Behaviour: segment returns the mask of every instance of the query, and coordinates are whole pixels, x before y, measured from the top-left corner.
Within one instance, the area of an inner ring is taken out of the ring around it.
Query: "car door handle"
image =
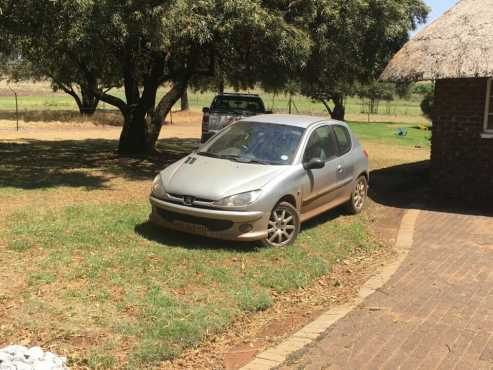
[[[338,165],[337,168],[337,172],[339,173],[343,173],[344,171],[344,167],[343,169],[342,165]]]

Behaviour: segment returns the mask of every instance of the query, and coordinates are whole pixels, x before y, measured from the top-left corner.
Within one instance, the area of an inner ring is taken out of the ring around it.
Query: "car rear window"
[[[342,126],[338,125],[334,126],[334,133],[335,133],[339,148],[339,155],[343,155],[349,152],[350,151],[352,146],[351,137],[349,133],[348,129]]]
[[[334,132],[330,126],[322,126],[314,131],[311,136],[307,145],[304,156],[304,162],[309,162],[311,159],[318,158],[326,162],[338,156],[338,147],[335,136]]]
[[[228,96],[219,96],[215,98],[215,99],[210,110],[218,112],[225,111],[227,112],[232,111],[247,111],[257,113],[263,113],[265,109],[264,105],[261,99],[257,97]]]

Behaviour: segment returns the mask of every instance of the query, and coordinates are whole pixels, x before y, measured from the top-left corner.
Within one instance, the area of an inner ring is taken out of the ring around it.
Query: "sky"
[[[429,15],[428,24],[430,23],[441,15],[447,10],[453,6],[458,1],[456,0],[424,0],[427,4],[432,10],[431,14]],[[425,26],[420,26],[423,27]]]

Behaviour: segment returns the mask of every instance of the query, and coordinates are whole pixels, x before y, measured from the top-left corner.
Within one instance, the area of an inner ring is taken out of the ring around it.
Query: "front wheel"
[[[350,201],[347,203],[346,207],[349,213],[354,214],[359,214],[363,209],[366,203],[368,191],[368,182],[365,176],[360,176],[356,181],[351,197]]]
[[[297,238],[300,227],[300,223],[298,213],[295,207],[294,207],[289,203],[285,202],[281,202],[273,210],[270,217],[268,227],[268,237],[261,242],[266,246],[271,247],[283,247],[292,244]]]

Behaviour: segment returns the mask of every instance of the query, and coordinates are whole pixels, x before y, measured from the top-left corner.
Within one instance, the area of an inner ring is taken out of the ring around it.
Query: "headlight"
[[[247,192],[231,196],[218,201],[213,204],[220,207],[237,207],[246,206],[251,204],[255,202],[259,197],[261,193],[261,190],[257,190],[255,191]]]
[[[154,180],[152,186],[151,194],[155,196],[163,196],[165,191],[159,174]]]

